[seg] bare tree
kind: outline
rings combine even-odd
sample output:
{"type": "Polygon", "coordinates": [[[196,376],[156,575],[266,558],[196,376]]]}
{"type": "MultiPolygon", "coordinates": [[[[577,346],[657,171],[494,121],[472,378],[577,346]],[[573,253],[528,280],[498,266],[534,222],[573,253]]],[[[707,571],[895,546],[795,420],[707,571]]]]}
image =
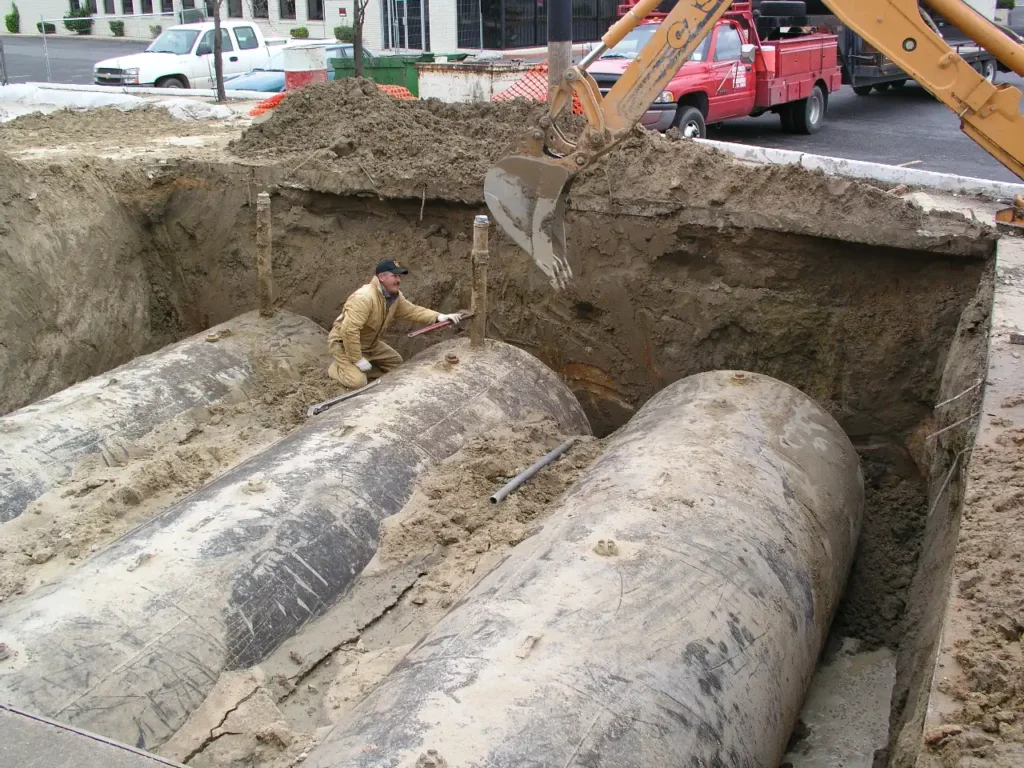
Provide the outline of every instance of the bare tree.
{"type": "MultiPolygon", "coordinates": [[[[214,36],[213,49],[217,97],[217,103],[227,102],[224,82],[224,77],[222,55],[221,20],[221,7],[223,0],[212,0],[212,8],[214,20],[214,36]]],[[[211,0],[207,0],[209,6],[211,0]]]]}
{"type": "Polygon", "coordinates": [[[353,41],[354,76],[362,77],[364,73],[363,62],[363,32],[366,8],[368,4],[369,0],[354,0],[353,41]]]}

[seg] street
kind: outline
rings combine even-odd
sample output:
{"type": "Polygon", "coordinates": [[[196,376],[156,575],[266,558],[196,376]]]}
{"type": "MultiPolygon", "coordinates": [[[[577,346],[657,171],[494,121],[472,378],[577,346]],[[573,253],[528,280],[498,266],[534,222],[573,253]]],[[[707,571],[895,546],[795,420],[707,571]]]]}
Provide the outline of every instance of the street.
{"type": "MultiPolygon", "coordinates": [[[[948,109],[912,81],[905,88],[859,97],[847,86],[831,95],[824,125],[817,134],[808,137],[782,133],[778,117],[772,115],[731,121],[718,128],[711,127],[708,137],[715,140],[759,145],[896,165],[905,164],[913,168],[1004,181],[1019,181],[1014,175],[959,130],[959,119],[948,109]]],[[[143,50],[147,44],[142,42],[120,42],[108,39],[83,39],[56,36],[47,38],[52,82],[92,83],[92,68],[97,61],[143,50]]],[[[48,80],[42,38],[3,36],[2,41],[11,83],[48,80]]],[[[1024,91],[1024,78],[1000,73],[998,81],[1010,83],[1024,91]]]]}

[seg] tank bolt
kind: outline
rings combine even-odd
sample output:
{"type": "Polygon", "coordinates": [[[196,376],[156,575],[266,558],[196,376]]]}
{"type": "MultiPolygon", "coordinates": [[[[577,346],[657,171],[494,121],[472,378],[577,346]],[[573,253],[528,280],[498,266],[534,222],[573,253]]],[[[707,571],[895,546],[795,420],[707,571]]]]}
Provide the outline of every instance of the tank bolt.
{"type": "Polygon", "coordinates": [[[0,643],[0,661],[7,659],[10,655],[10,650],[8,646],[4,643],[0,643]]]}
{"type": "Polygon", "coordinates": [[[458,363],[459,359],[457,355],[453,353],[448,353],[445,358],[446,362],[453,365],[458,363]]]}
{"type": "Polygon", "coordinates": [[[575,161],[577,165],[581,166],[585,165],[587,161],[585,156],[581,155],[577,155],[575,161]]]}
{"type": "Polygon", "coordinates": [[[599,147],[604,144],[605,138],[599,133],[592,133],[589,137],[588,141],[591,145],[595,147],[599,147]]]}
{"type": "Polygon", "coordinates": [[[732,375],[732,379],[739,381],[746,381],[748,378],[748,374],[741,372],[737,372],[732,375]]]}

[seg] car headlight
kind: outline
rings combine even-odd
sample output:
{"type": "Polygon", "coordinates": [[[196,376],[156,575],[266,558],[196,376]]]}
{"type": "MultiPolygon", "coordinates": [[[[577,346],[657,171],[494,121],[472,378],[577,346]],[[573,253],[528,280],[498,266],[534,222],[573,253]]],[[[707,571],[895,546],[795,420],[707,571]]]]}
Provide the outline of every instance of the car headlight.
{"type": "Polygon", "coordinates": [[[124,69],[122,73],[122,82],[138,84],[139,82],[139,68],[131,68],[127,69],[124,69]]]}
{"type": "Polygon", "coordinates": [[[668,91],[664,91],[659,94],[659,96],[655,99],[655,103],[665,104],[668,103],[675,103],[675,98],[672,92],[668,91]]]}

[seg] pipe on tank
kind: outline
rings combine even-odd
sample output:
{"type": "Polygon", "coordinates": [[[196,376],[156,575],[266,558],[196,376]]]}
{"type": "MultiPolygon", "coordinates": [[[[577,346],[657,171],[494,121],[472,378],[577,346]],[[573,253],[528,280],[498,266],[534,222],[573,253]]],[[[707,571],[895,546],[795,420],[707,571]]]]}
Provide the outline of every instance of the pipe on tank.
{"type": "Polygon", "coordinates": [[[478,348],[456,339],[431,347],[382,379],[373,390],[339,404],[77,566],[58,581],[16,601],[0,604],[0,636],[13,653],[0,664],[0,701],[144,749],[156,749],[176,731],[211,690],[221,672],[254,666],[306,623],[321,615],[345,592],[376,552],[380,520],[401,510],[419,473],[455,452],[471,436],[539,414],[552,418],[569,434],[590,434],[588,422],[575,398],[553,371],[523,351],[493,340],[478,348]]]}
{"type": "Polygon", "coordinates": [[[215,404],[235,396],[243,396],[256,370],[257,355],[276,365],[298,366],[326,359],[326,332],[310,319],[284,311],[269,319],[250,312],[145,356],[141,356],[102,375],[96,376],[0,418],[0,524],[18,517],[35,500],[71,476],[79,462],[86,456],[108,450],[116,454],[120,444],[138,439],[196,407],[215,404]]]}
{"type": "Polygon", "coordinates": [[[840,596],[853,556],[863,508],[863,487],[858,455],[836,421],[801,392],[770,377],[740,372],[712,372],[690,377],[665,388],[609,439],[604,454],[583,474],[549,522],[487,575],[327,737],[304,763],[309,768],[412,768],[422,753],[449,766],[635,768],[658,766],[724,766],[750,768],[779,765],[840,596]]]}

